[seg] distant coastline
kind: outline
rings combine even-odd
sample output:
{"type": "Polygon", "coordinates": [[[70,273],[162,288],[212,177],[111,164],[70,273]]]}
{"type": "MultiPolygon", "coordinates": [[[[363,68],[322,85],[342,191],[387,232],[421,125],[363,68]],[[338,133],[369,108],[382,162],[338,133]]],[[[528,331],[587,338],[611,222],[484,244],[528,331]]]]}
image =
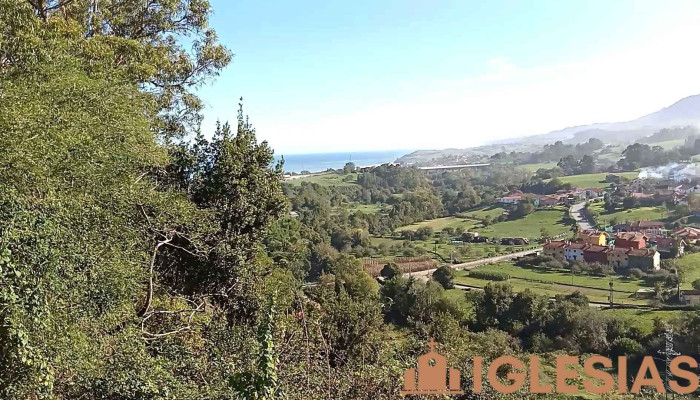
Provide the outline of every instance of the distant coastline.
{"type": "Polygon", "coordinates": [[[320,153],[281,155],[275,155],[275,160],[278,161],[284,157],[284,164],[283,168],[285,173],[300,173],[303,171],[308,171],[312,173],[323,172],[330,168],[335,169],[341,168],[348,162],[353,162],[357,167],[374,165],[393,162],[398,158],[414,150],[402,150],[370,151],[346,152],[320,153]]]}

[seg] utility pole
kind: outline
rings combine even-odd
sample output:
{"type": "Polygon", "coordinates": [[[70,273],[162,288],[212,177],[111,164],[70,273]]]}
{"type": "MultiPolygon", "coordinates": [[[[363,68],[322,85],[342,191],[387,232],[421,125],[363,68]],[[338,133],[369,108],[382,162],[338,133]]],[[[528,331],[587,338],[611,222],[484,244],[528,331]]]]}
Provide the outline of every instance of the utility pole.
{"type": "MultiPolygon", "coordinates": [[[[664,382],[666,390],[665,398],[668,399],[668,392],[670,391],[669,382],[669,377],[672,375],[670,371],[670,364],[673,357],[680,355],[681,354],[674,350],[673,335],[673,328],[668,324],[666,324],[664,335],[665,343],[665,348],[663,351],[659,350],[659,354],[665,356],[665,382],[664,382]]],[[[675,399],[675,393],[671,396],[675,399]]]]}
{"type": "Polygon", "coordinates": [[[613,289],[614,284],[613,280],[610,280],[609,285],[610,289],[610,293],[609,297],[610,301],[610,306],[611,310],[614,306],[613,289]]]}

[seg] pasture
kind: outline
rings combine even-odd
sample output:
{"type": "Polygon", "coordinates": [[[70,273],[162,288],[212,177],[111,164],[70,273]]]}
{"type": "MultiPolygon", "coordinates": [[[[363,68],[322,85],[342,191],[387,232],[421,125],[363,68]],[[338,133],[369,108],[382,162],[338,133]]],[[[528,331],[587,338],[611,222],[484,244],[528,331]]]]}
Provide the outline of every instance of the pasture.
{"type": "MultiPolygon", "coordinates": [[[[608,188],[611,184],[605,181],[606,173],[597,173],[593,174],[588,174],[574,175],[559,177],[558,179],[564,183],[570,183],[575,188],[608,188]]],[[[638,176],[638,172],[624,172],[615,174],[632,180],[638,176]]]]}

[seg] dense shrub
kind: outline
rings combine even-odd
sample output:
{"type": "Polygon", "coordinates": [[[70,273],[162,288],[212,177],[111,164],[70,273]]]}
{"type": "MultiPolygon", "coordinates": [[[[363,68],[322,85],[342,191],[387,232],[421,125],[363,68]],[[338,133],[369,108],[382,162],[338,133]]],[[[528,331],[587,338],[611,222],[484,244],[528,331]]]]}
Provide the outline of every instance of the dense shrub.
{"type": "Polygon", "coordinates": [[[477,271],[470,271],[469,276],[473,278],[494,281],[505,281],[510,279],[510,275],[506,273],[493,271],[481,271],[475,270],[477,271]]]}
{"type": "Polygon", "coordinates": [[[514,263],[518,266],[524,268],[538,268],[559,269],[563,268],[562,262],[558,260],[553,257],[544,255],[529,255],[519,259],[514,263]]]}
{"type": "Polygon", "coordinates": [[[637,268],[630,268],[627,274],[630,278],[638,279],[641,279],[645,275],[641,269],[637,268]]]}
{"type": "Polygon", "coordinates": [[[444,265],[436,269],[436,271],[432,274],[433,279],[441,285],[445,289],[450,289],[454,288],[454,281],[455,271],[450,266],[444,265]]]}

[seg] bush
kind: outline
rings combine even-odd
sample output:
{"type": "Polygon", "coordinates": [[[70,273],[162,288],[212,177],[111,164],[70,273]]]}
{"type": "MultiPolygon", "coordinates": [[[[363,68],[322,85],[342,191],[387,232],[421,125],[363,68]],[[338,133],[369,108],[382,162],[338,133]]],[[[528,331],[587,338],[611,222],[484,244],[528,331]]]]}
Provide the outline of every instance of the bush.
{"type": "Polygon", "coordinates": [[[700,290],[700,279],[698,279],[692,282],[692,287],[697,290],[700,290]]]}
{"type": "Polygon", "coordinates": [[[415,237],[419,240],[426,240],[432,237],[433,236],[434,230],[430,227],[419,227],[415,232],[415,237]]]}
{"type": "Polygon", "coordinates": [[[597,263],[593,263],[591,264],[590,265],[590,272],[593,274],[601,276],[610,275],[614,274],[614,269],[610,266],[606,264],[597,263]]]}
{"type": "Polygon", "coordinates": [[[628,271],[628,275],[630,278],[637,279],[641,279],[645,275],[641,269],[637,268],[633,268],[628,271]]]}
{"type": "Polygon", "coordinates": [[[644,349],[638,342],[634,340],[629,338],[623,337],[615,340],[612,344],[610,350],[610,355],[615,358],[621,356],[628,356],[638,354],[644,349]]]}
{"type": "Polygon", "coordinates": [[[478,279],[494,281],[505,281],[510,279],[510,275],[506,273],[493,271],[482,271],[476,270],[469,272],[469,276],[473,278],[478,279]]]}
{"type": "Polygon", "coordinates": [[[670,273],[668,270],[662,270],[658,270],[651,274],[644,275],[645,284],[649,286],[654,286],[657,284],[661,284],[665,283],[670,273]]]}
{"type": "Polygon", "coordinates": [[[389,263],[384,266],[380,272],[380,276],[385,277],[383,278],[389,279],[393,278],[393,277],[401,274],[402,272],[400,268],[397,264],[393,263],[389,263]]]}
{"type": "Polygon", "coordinates": [[[532,268],[541,267],[553,269],[559,269],[563,268],[563,264],[558,260],[550,256],[540,255],[530,255],[521,258],[515,262],[516,265],[523,268],[532,268]]]}
{"type": "Polygon", "coordinates": [[[454,288],[454,281],[455,271],[450,267],[446,265],[438,267],[432,276],[435,281],[442,285],[443,289],[450,289],[454,288]]]}

